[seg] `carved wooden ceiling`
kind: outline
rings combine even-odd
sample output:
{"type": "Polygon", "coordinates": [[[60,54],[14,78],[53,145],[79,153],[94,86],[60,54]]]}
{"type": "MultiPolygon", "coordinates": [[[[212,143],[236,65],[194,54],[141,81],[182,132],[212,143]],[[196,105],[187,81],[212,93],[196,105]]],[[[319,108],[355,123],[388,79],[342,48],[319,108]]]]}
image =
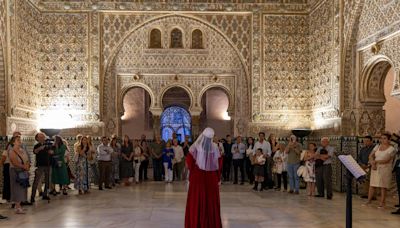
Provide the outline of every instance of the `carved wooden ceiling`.
{"type": "Polygon", "coordinates": [[[48,11],[99,11],[105,10],[110,11],[164,11],[263,11],[284,13],[287,12],[308,12],[323,0],[28,0],[41,10],[48,11]]]}

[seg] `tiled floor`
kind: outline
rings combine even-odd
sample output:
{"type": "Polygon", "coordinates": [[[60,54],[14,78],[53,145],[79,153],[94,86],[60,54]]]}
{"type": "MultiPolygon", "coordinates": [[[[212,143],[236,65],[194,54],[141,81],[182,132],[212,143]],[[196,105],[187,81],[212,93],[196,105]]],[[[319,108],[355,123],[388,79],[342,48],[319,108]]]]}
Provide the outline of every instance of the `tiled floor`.
{"type": "MultiPolygon", "coordinates": [[[[16,215],[5,205],[0,205],[0,213],[9,216],[8,220],[0,221],[0,227],[133,227],[137,228],[142,227],[183,227],[186,199],[185,186],[184,182],[169,184],[150,182],[129,187],[118,187],[112,190],[100,191],[93,189],[91,194],[82,196],[77,195],[75,191],[71,191],[69,196],[58,196],[49,203],[42,201],[37,202],[35,206],[27,207],[27,215],[16,215]]],[[[260,193],[252,192],[249,185],[241,186],[229,184],[221,186],[221,202],[222,218],[224,227],[304,227],[310,228],[315,227],[345,227],[345,195],[336,193],[332,201],[319,198],[310,198],[304,195],[292,195],[282,192],[268,191],[260,193]]],[[[362,206],[363,201],[354,197],[353,204],[353,227],[400,228],[400,216],[391,215],[390,211],[394,208],[377,209],[376,205],[370,206],[362,206]]]]}

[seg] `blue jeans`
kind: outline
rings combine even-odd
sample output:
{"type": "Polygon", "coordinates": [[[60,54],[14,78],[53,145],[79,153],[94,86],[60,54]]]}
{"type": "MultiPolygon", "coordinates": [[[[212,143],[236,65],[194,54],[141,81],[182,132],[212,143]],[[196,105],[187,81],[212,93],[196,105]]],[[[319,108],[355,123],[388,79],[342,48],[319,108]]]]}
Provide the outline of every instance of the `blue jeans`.
{"type": "Polygon", "coordinates": [[[289,181],[290,190],[293,191],[298,192],[299,190],[299,176],[297,174],[297,169],[299,168],[299,164],[298,163],[296,164],[288,164],[287,167],[288,171],[289,181]]]}

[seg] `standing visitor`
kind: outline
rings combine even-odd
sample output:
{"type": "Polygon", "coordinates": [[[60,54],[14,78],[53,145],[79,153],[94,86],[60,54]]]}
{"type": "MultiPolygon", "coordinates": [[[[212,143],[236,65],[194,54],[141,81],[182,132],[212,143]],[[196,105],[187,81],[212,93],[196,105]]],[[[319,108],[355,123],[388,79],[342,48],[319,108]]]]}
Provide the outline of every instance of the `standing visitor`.
{"type": "Polygon", "coordinates": [[[279,144],[278,147],[277,151],[276,151],[274,156],[273,159],[275,163],[276,167],[277,179],[277,190],[279,191],[281,190],[282,182],[283,180],[283,191],[286,192],[287,190],[288,179],[287,178],[287,155],[285,152],[285,147],[283,144],[279,144]]]}
{"type": "Polygon", "coordinates": [[[270,134],[268,138],[268,142],[270,143],[271,147],[271,156],[267,159],[268,165],[268,173],[272,175],[267,177],[271,180],[270,181],[268,184],[270,188],[273,186],[275,190],[276,188],[277,190],[277,178],[276,167],[274,163],[274,159],[273,158],[275,154],[278,149],[278,143],[275,134],[270,134]]]}
{"type": "MultiPolygon", "coordinates": [[[[397,159],[396,159],[394,167],[392,172],[395,174],[396,178],[397,189],[398,197],[398,204],[394,206],[399,208],[395,211],[391,213],[394,214],[400,214],[400,148],[398,148],[397,155],[397,159]]],[[[400,145],[400,138],[397,138],[397,144],[400,145]]]]}
{"type": "Polygon", "coordinates": [[[75,176],[74,187],[79,191],[79,195],[89,193],[89,183],[90,185],[89,176],[89,165],[87,157],[89,156],[90,152],[90,147],[88,142],[88,138],[84,135],[81,139],[80,145],[77,148],[77,153],[75,153],[75,176]]]}
{"type": "Polygon", "coordinates": [[[154,181],[162,181],[162,172],[163,166],[162,155],[164,147],[164,144],[162,140],[161,142],[161,137],[158,135],[156,135],[156,137],[155,141],[152,146],[152,150],[151,150],[153,162],[153,171],[154,181]]]}
{"type": "Polygon", "coordinates": [[[111,157],[112,152],[113,154],[113,150],[109,145],[109,138],[103,135],[102,140],[102,144],[99,145],[97,149],[98,162],[99,166],[100,175],[99,182],[99,190],[103,190],[103,182],[104,184],[106,189],[111,189],[110,182],[110,177],[112,168],[111,157]]]}
{"type": "Polygon", "coordinates": [[[375,146],[373,142],[373,138],[370,136],[366,136],[363,140],[364,145],[361,149],[359,153],[357,161],[363,170],[367,173],[365,181],[361,183],[360,193],[362,198],[368,199],[368,193],[370,184],[370,180],[369,182],[371,172],[369,162],[369,156],[374,148],[375,146]]]}
{"type": "Polygon", "coordinates": [[[234,180],[233,184],[238,184],[238,169],[240,169],[241,179],[240,185],[243,185],[244,183],[244,179],[245,175],[244,170],[244,156],[246,152],[246,145],[243,143],[242,142],[241,136],[238,136],[235,143],[232,147],[232,154],[234,170],[234,180]]]}
{"type": "Polygon", "coordinates": [[[135,183],[138,184],[140,180],[140,169],[142,158],[142,151],[143,151],[139,144],[139,140],[135,140],[134,143],[134,150],[133,157],[134,163],[133,161],[134,171],[134,175],[135,183]]]}
{"type": "Polygon", "coordinates": [[[40,132],[35,135],[35,139],[37,142],[34,147],[33,152],[36,156],[36,165],[35,176],[32,188],[31,199],[31,203],[35,202],[36,190],[37,192],[38,186],[41,188],[41,181],[44,175],[45,186],[44,191],[42,194],[42,199],[45,200],[49,200],[48,194],[50,178],[50,159],[49,152],[50,146],[46,146],[45,144],[46,136],[44,133],[40,132]]]}
{"type": "Polygon", "coordinates": [[[289,182],[290,189],[289,193],[292,193],[299,194],[299,177],[297,173],[297,169],[299,168],[300,164],[300,156],[302,151],[301,148],[301,144],[297,142],[297,140],[296,136],[292,135],[290,137],[290,141],[288,145],[285,150],[285,152],[287,155],[287,166],[288,170],[289,182]]]}
{"type": "Polygon", "coordinates": [[[185,159],[183,149],[178,143],[178,140],[174,138],[173,143],[174,157],[174,169],[176,180],[178,181],[182,180],[183,168],[184,170],[185,164],[185,159]]]}
{"type": "Polygon", "coordinates": [[[111,139],[110,146],[113,150],[113,152],[111,156],[112,158],[112,166],[111,177],[110,177],[112,185],[114,186],[119,183],[119,176],[120,172],[119,167],[120,167],[121,151],[120,145],[117,143],[117,139],[118,138],[114,137],[111,139]]]}
{"type": "Polygon", "coordinates": [[[11,193],[10,188],[10,170],[9,151],[9,143],[8,143],[4,151],[3,151],[0,163],[1,166],[3,166],[3,184],[2,195],[2,199],[8,201],[6,202],[10,202],[11,193]]]}
{"type": "Polygon", "coordinates": [[[139,172],[139,179],[140,181],[144,181],[148,180],[148,178],[147,174],[149,162],[150,152],[150,148],[146,140],[142,140],[140,143],[140,145],[142,152],[140,167],[139,172]]]}
{"type": "MultiPolygon", "coordinates": [[[[270,157],[271,159],[272,151],[271,146],[269,142],[265,140],[265,134],[264,132],[260,132],[259,135],[259,139],[255,144],[254,149],[256,150],[260,148],[262,149],[264,156],[266,159],[267,161],[270,157]]],[[[264,167],[264,174],[265,176],[263,184],[262,182],[262,187],[267,189],[269,183],[271,183],[272,182],[268,180],[268,176],[269,178],[270,174],[268,174],[268,162],[265,162],[264,167]]]]}
{"type": "Polygon", "coordinates": [[[247,146],[245,163],[247,176],[248,176],[249,182],[252,185],[254,182],[254,165],[253,163],[254,159],[250,158],[255,154],[254,147],[254,138],[250,137],[247,140],[247,146]]]}
{"type": "Polygon", "coordinates": [[[26,151],[22,147],[21,136],[16,136],[12,138],[12,142],[13,148],[9,151],[10,167],[10,175],[11,197],[11,201],[15,203],[16,214],[25,214],[25,212],[21,206],[21,202],[27,201],[27,190],[29,186],[29,175],[30,165],[28,155],[26,151]]]}
{"type": "Polygon", "coordinates": [[[309,143],[308,145],[308,149],[305,154],[304,157],[305,165],[307,172],[306,178],[304,180],[307,184],[307,195],[310,196],[314,196],[315,194],[315,185],[316,181],[315,170],[315,158],[317,147],[315,143],[309,143]]]}
{"type": "MultiPolygon", "coordinates": [[[[255,184],[252,190],[258,191],[258,184],[264,182],[264,170],[265,172],[264,165],[266,161],[266,160],[261,148],[258,148],[254,157],[254,166],[255,184]]],[[[263,187],[261,186],[259,191],[263,191],[263,187]]]]}
{"type": "MultiPolygon", "coordinates": [[[[189,152],[189,147],[190,149],[191,143],[189,142],[190,138],[189,135],[185,135],[185,137],[184,141],[181,145],[184,153],[184,157],[186,157],[189,152]]],[[[188,171],[186,167],[185,162],[184,163],[183,168],[183,172],[182,174],[183,180],[186,180],[188,173],[188,171]]]]}
{"type": "Polygon", "coordinates": [[[322,165],[320,166],[316,164],[317,168],[316,169],[316,182],[318,193],[319,194],[315,197],[324,197],[325,190],[326,188],[327,198],[329,200],[331,200],[333,195],[332,190],[332,159],[334,155],[335,150],[334,147],[330,146],[329,144],[329,140],[326,136],[321,139],[321,145],[318,149],[315,158],[317,163],[318,159],[322,160],[322,165]],[[325,151],[327,153],[322,153],[325,151]]]}
{"type": "Polygon", "coordinates": [[[54,190],[53,190],[55,193],[55,185],[58,184],[60,185],[60,190],[62,190],[63,194],[67,196],[67,190],[66,186],[70,184],[65,156],[67,152],[67,147],[63,142],[62,137],[57,135],[54,142],[53,149],[54,151],[52,157],[52,169],[51,176],[52,184],[54,184],[54,190]]]}
{"type": "Polygon", "coordinates": [[[392,176],[392,164],[395,154],[394,147],[390,145],[390,141],[391,135],[388,133],[386,133],[381,136],[380,140],[380,144],[375,147],[369,157],[369,159],[371,166],[371,173],[370,186],[367,204],[371,203],[372,198],[374,195],[375,188],[379,188],[381,193],[380,202],[379,208],[384,208],[385,204],[387,189],[389,189],[391,184],[392,176]]]}
{"type": "Polygon", "coordinates": [[[231,169],[232,157],[233,156],[232,152],[232,148],[233,144],[232,139],[230,135],[227,135],[226,137],[226,141],[223,145],[224,149],[223,170],[222,168],[223,176],[223,181],[228,182],[229,182],[230,178],[231,169]]]}
{"type": "Polygon", "coordinates": [[[165,182],[167,183],[171,183],[173,180],[173,166],[172,161],[174,158],[174,151],[172,147],[171,146],[171,141],[169,140],[166,144],[166,146],[164,150],[163,151],[163,161],[165,177],[165,182]]]}
{"type": "Polygon", "coordinates": [[[99,175],[96,158],[96,149],[92,141],[92,137],[88,136],[86,136],[88,140],[89,149],[88,154],[88,158],[87,156],[89,167],[89,180],[90,178],[89,187],[91,183],[98,185],[99,175]]]}
{"type": "Polygon", "coordinates": [[[133,165],[132,161],[133,157],[133,146],[128,136],[129,135],[125,135],[121,147],[121,157],[120,170],[121,168],[120,176],[125,186],[129,186],[130,185],[129,178],[133,176],[133,165]]]}
{"type": "Polygon", "coordinates": [[[213,228],[222,227],[220,207],[219,187],[222,162],[222,158],[217,145],[213,142],[214,130],[210,128],[206,128],[203,132],[197,139],[195,143],[190,147],[190,151],[187,157],[186,162],[189,172],[189,186],[186,209],[185,220],[185,227],[188,228],[198,227],[205,228],[213,228]]]}

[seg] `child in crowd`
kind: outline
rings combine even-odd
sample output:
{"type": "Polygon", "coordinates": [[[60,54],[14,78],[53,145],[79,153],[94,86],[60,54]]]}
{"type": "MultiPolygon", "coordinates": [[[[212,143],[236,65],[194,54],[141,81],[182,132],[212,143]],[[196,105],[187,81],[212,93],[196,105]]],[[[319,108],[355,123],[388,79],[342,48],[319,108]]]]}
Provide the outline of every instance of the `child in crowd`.
{"type": "Polygon", "coordinates": [[[288,154],[284,153],[285,149],[285,147],[283,144],[279,144],[278,146],[278,150],[276,151],[274,156],[273,159],[275,163],[276,167],[277,179],[277,189],[275,190],[280,191],[281,189],[281,185],[283,179],[283,184],[284,190],[282,191],[287,191],[287,155],[288,154]]]}
{"type": "MultiPolygon", "coordinates": [[[[257,191],[258,189],[258,183],[262,183],[264,180],[264,165],[266,161],[266,159],[264,156],[261,148],[258,148],[254,157],[254,168],[255,184],[253,190],[257,191]]],[[[262,185],[259,191],[263,191],[262,185]]]]}

